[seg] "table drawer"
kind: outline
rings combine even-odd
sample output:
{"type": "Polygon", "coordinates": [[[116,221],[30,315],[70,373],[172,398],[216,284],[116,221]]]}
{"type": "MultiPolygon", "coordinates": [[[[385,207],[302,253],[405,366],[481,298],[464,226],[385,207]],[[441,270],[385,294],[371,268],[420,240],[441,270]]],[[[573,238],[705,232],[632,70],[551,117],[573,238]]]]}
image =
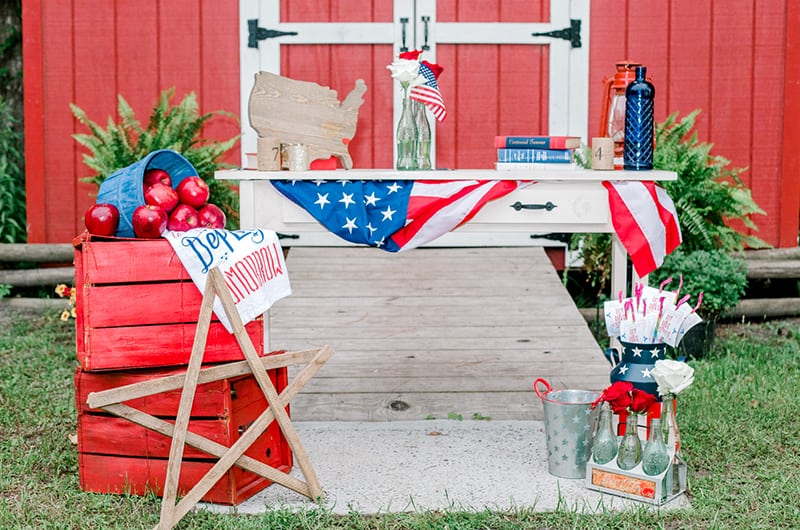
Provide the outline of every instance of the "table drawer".
{"type": "MultiPolygon", "coordinates": [[[[453,233],[497,233],[592,232],[607,231],[611,229],[607,192],[600,181],[547,181],[531,184],[506,196],[490,202],[471,220],[453,233]],[[530,205],[551,203],[555,206],[551,210],[523,208],[516,209],[511,206],[518,202],[522,205],[530,205]]],[[[281,195],[267,182],[243,182],[242,219],[247,223],[249,218],[253,226],[265,227],[286,234],[301,235],[300,239],[288,240],[289,245],[319,245],[344,244],[342,240],[327,231],[306,211],[281,195]]]]}
{"type": "Polygon", "coordinates": [[[489,203],[469,223],[494,224],[557,224],[561,225],[572,224],[605,224],[609,222],[608,194],[601,183],[583,182],[578,185],[574,183],[552,182],[544,182],[532,184],[489,203]],[[547,204],[551,209],[540,208],[547,204]]]}

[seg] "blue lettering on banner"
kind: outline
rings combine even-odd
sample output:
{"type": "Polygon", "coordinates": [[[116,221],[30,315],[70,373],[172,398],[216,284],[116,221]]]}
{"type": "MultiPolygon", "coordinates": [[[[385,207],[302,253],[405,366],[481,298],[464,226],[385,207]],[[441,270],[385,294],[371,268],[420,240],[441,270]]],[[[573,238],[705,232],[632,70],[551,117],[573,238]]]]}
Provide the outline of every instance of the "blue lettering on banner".
{"type": "Polygon", "coordinates": [[[236,241],[241,241],[249,237],[252,243],[257,244],[265,240],[264,230],[256,229],[254,230],[239,230],[235,231],[215,230],[209,230],[198,237],[188,236],[181,238],[181,245],[190,248],[194,253],[203,273],[207,273],[211,267],[227,260],[229,255],[234,249],[228,238],[233,237],[236,241]]]}

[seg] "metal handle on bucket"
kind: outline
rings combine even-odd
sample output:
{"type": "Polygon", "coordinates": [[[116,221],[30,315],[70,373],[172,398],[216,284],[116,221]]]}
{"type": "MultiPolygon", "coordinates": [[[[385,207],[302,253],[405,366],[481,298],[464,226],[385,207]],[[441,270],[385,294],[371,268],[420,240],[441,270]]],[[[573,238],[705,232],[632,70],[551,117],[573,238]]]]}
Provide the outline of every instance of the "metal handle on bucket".
{"type": "Polygon", "coordinates": [[[548,381],[542,378],[538,378],[534,381],[533,386],[534,390],[540,399],[544,400],[544,395],[551,391],[552,388],[548,381]],[[539,384],[543,384],[546,390],[543,395],[538,387],[539,384]]]}

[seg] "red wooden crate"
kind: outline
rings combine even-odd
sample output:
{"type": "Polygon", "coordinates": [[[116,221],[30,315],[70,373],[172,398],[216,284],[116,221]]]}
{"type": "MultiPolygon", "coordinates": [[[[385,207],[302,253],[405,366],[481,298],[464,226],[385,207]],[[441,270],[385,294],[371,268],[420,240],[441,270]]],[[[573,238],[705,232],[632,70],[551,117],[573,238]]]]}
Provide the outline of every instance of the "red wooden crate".
{"type": "MultiPolygon", "coordinates": [[[[88,408],[86,401],[89,393],[183,372],[179,370],[160,369],[119,372],[89,372],[78,368],[75,375],[76,401],[78,408],[78,441],[80,486],[85,491],[105,493],[162,494],[171,443],[170,438],[102,411],[88,408]]],[[[249,375],[198,385],[189,423],[189,430],[227,447],[231,446],[257,417],[267,408],[267,403],[254,377],[249,375]]],[[[237,504],[271,484],[267,479],[233,466],[202,499],[208,503],[237,504]]],[[[293,465],[291,451],[277,423],[273,423],[244,454],[288,473],[293,465]]],[[[203,476],[218,459],[186,445],[179,483],[179,494],[186,494],[203,476]]],[[[132,407],[174,423],[180,399],[181,389],[124,402],[132,407]]],[[[270,378],[279,393],[288,384],[286,367],[270,371],[270,378]]]]}
{"type": "MultiPolygon", "coordinates": [[[[112,370],[187,365],[192,349],[202,297],[167,240],[95,238],[86,233],[75,239],[76,335],[77,358],[85,370],[112,370]]],[[[203,360],[208,363],[242,360],[243,356],[236,340],[213,315],[203,360]]],[[[245,326],[258,355],[264,355],[264,335],[263,318],[259,317],[245,326]]]]}

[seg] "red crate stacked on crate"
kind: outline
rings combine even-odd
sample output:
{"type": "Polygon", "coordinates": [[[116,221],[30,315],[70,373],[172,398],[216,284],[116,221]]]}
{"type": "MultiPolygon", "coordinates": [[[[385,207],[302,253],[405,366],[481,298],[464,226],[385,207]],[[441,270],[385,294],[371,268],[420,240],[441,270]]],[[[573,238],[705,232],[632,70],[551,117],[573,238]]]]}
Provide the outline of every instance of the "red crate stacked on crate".
{"type": "MultiPolygon", "coordinates": [[[[97,239],[85,234],[75,240],[75,257],[77,328],[76,350],[80,365],[75,376],[78,431],[79,470],[81,487],[86,491],[142,494],[149,491],[161,494],[168,462],[171,439],[121,418],[88,407],[85,402],[89,393],[184,372],[192,350],[202,296],[166,240],[97,239]]],[[[268,405],[254,377],[249,375],[198,385],[188,429],[229,448],[268,405]]],[[[271,484],[269,480],[233,466],[202,499],[207,502],[237,504],[271,484]]],[[[291,451],[277,424],[273,423],[246,454],[279,470],[289,472],[292,466],[291,451]]],[[[204,357],[206,363],[237,361],[245,359],[235,339],[214,316],[208,334],[204,357]]],[[[211,456],[187,446],[179,483],[179,494],[188,491],[217,461],[211,456]]],[[[182,391],[177,390],[124,403],[144,412],[174,421],[182,391]]],[[[259,356],[265,355],[263,318],[247,323],[246,330],[259,356]]],[[[281,392],[288,384],[286,367],[268,372],[277,391],[281,392]]]]}

